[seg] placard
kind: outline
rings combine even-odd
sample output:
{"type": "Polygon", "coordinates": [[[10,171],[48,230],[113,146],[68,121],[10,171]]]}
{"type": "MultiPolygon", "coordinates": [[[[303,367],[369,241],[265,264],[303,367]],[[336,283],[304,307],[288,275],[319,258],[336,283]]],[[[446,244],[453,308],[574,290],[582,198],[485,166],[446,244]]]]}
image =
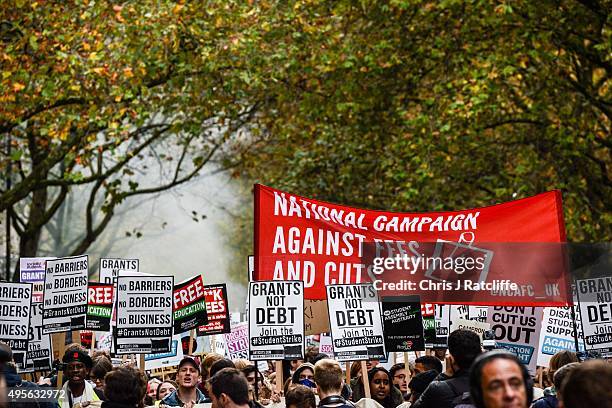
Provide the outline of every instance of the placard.
{"type": "Polygon", "coordinates": [[[303,293],[304,285],[302,281],[265,281],[261,282],[249,282],[249,353],[251,361],[270,360],[281,360],[304,359],[304,311],[303,293]]]}
{"type": "Polygon", "coordinates": [[[528,367],[529,371],[535,375],[539,336],[541,327],[543,312],[543,308],[531,307],[506,307],[496,306],[489,308],[487,321],[491,326],[491,330],[495,333],[496,348],[503,348],[515,354],[524,365],[528,367]]]}
{"type": "Polygon", "coordinates": [[[577,292],[580,305],[580,314],[583,326],[584,339],[587,350],[603,350],[607,352],[612,346],[612,277],[602,277],[604,278],[585,279],[576,281],[577,292]]]}
{"type": "MultiPolygon", "coordinates": [[[[539,339],[537,363],[538,366],[549,367],[549,362],[552,356],[560,351],[565,350],[576,352],[576,340],[574,336],[574,324],[578,329],[578,340],[580,351],[584,351],[584,346],[582,328],[580,321],[574,322],[572,315],[572,311],[570,307],[564,308],[543,308],[543,323],[539,339]]],[[[575,304],[576,313],[579,313],[575,304]]]]}
{"type": "Polygon", "coordinates": [[[120,354],[140,353],[151,354],[168,352],[170,348],[170,341],[172,336],[173,322],[172,308],[173,276],[146,276],[137,278],[119,275],[117,279],[117,333],[115,339],[115,353],[120,354]]]}
{"type": "Polygon", "coordinates": [[[88,255],[77,256],[46,260],[46,269],[43,302],[43,334],[62,332],[84,329],[87,309],[88,265],[88,255]]]}
{"type": "Polygon", "coordinates": [[[32,283],[12,283],[0,282],[0,341],[6,342],[13,352],[13,358],[18,369],[24,369],[26,362],[26,355],[28,348],[32,292],[32,283]]]}
{"type": "Polygon", "coordinates": [[[139,260],[137,259],[104,258],[101,258],[100,261],[99,279],[100,283],[105,283],[107,284],[114,283],[119,271],[122,270],[122,271],[139,272],[139,260]]]}
{"type": "Polygon", "coordinates": [[[95,282],[89,282],[88,291],[88,301],[86,327],[89,330],[104,331],[110,331],[110,324],[112,312],[113,300],[114,299],[113,292],[114,286],[111,282],[107,284],[95,282]]]}
{"type": "Polygon", "coordinates": [[[204,285],[204,291],[208,323],[205,325],[198,326],[197,331],[198,336],[203,336],[217,334],[227,333],[231,332],[229,309],[226,285],[224,284],[215,284],[213,285],[204,285]]]}
{"type": "Polygon", "coordinates": [[[235,325],[232,325],[230,333],[225,333],[224,336],[226,347],[226,353],[229,359],[233,360],[236,359],[249,359],[249,343],[248,322],[242,322],[235,325]]]}
{"type": "Polygon", "coordinates": [[[334,359],[333,346],[332,339],[330,335],[326,335],[322,334],[320,337],[319,348],[319,352],[325,354],[330,358],[334,359]]]}
{"type": "Polygon", "coordinates": [[[208,321],[207,314],[207,306],[205,301],[206,293],[201,274],[189,279],[174,286],[173,296],[174,318],[174,334],[180,334],[196,328],[201,325],[205,325],[208,321]]]}
{"type": "Polygon", "coordinates": [[[451,328],[451,332],[460,329],[467,330],[471,331],[475,333],[479,336],[481,341],[483,340],[483,335],[485,331],[490,330],[490,324],[481,322],[477,320],[458,319],[453,322],[453,326],[451,328]]]}
{"type": "Polygon", "coordinates": [[[50,334],[42,334],[42,325],[43,305],[40,301],[39,303],[32,303],[31,308],[29,333],[28,342],[28,351],[26,355],[26,361],[25,368],[19,371],[21,373],[29,373],[37,371],[47,371],[52,369],[52,348],[50,334]]]}
{"type": "Polygon", "coordinates": [[[164,367],[170,367],[178,365],[184,356],[182,347],[181,346],[181,339],[179,335],[174,335],[171,340],[170,350],[164,353],[148,354],[145,355],[145,370],[152,370],[164,367]]]}
{"type": "Polygon", "coordinates": [[[25,283],[32,283],[32,303],[43,303],[43,298],[45,275],[45,261],[56,258],[52,257],[37,257],[35,258],[20,258],[20,282],[25,283]]]}
{"type": "Polygon", "coordinates": [[[383,328],[379,301],[377,293],[372,284],[353,284],[349,285],[327,285],[327,298],[335,358],[339,361],[378,360],[386,358],[384,342],[383,328]]]}
{"type": "Polygon", "coordinates": [[[420,297],[414,296],[392,297],[384,297],[381,304],[385,342],[385,348],[387,352],[425,351],[425,343],[423,329],[423,321],[421,311],[420,297]]]}
{"type": "Polygon", "coordinates": [[[447,344],[448,336],[450,333],[450,305],[440,305],[436,304],[434,317],[435,323],[436,336],[437,342],[443,344],[447,344]]]}

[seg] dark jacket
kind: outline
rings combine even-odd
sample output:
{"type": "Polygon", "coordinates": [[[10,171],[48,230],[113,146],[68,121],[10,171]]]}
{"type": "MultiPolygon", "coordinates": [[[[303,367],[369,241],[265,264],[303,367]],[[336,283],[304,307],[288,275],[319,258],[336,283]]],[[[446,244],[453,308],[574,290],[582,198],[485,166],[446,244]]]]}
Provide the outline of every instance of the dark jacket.
{"type": "MultiPolygon", "coordinates": [[[[25,388],[32,389],[36,389],[40,388],[40,386],[32,382],[22,380],[20,376],[16,372],[14,368],[9,367],[5,367],[5,370],[0,375],[4,374],[5,379],[7,387],[25,388]]],[[[10,406],[16,408],[23,406],[33,408],[33,407],[44,408],[56,408],[58,405],[52,402],[43,402],[33,401],[31,402],[27,402],[11,403],[10,406]]]]}
{"type": "Polygon", "coordinates": [[[463,402],[464,397],[464,393],[469,392],[470,385],[469,382],[469,370],[460,370],[452,377],[448,377],[442,373],[432,382],[429,385],[419,398],[410,408],[451,408],[463,402]]]}
{"type": "Polygon", "coordinates": [[[552,395],[547,395],[533,402],[532,408],[557,408],[558,406],[558,400],[556,396],[552,395]]]}
{"type": "Polygon", "coordinates": [[[101,405],[101,408],[138,408],[135,406],[122,404],[114,402],[107,401],[103,401],[101,405]]]}

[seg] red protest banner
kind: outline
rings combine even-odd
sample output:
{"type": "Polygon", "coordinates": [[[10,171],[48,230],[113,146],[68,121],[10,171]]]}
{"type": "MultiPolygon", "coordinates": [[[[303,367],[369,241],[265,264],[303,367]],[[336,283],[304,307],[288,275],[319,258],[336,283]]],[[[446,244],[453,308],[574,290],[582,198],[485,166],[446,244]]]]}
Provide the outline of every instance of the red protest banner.
{"type": "MultiPolygon", "coordinates": [[[[403,254],[418,260],[409,273],[384,274],[387,281],[402,284],[394,288],[381,288],[388,291],[399,290],[406,294],[420,294],[422,302],[502,305],[523,304],[542,306],[559,306],[567,304],[563,259],[560,245],[540,244],[565,242],[560,191],[552,191],[527,198],[487,207],[455,211],[424,213],[400,213],[360,209],[306,198],[261,185],[255,185],[255,280],[304,280],[306,299],[325,299],[325,285],[375,281],[379,272],[372,268],[374,259],[384,253],[387,257],[403,254]],[[432,268],[425,260],[436,256],[443,260],[451,259],[453,266],[448,270],[432,268]],[[472,284],[458,287],[468,281],[482,286],[472,284]],[[472,264],[464,261],[473,255],[472,264]]],[[[401,269],[397,264],[385,270],[396,272],[401,269]]]]}
{"type": "Polygon", "coordinates": [[[202,336],[216,334],[227,333],[231,332],[229,310],[227,292],[225,284],[204,285],[204,291],[206,306],[206,310],[208,318],[208,323],[204,325],[198,326],[197,331],[198,336],[202,336]]]}

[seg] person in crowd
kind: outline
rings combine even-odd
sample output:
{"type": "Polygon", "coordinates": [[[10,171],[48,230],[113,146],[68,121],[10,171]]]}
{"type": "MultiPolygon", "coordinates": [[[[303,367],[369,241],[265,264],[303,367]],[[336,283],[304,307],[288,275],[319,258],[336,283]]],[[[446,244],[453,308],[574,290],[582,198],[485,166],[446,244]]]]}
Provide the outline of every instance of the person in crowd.
{"type": "Polygon", "coordinates": [[[406,371],[405,363],[399,363],[392,366],[389,372],[393,381],[393,385],[399,389],[403,396],[404,400],[407,400],[409,391],[408,386],[408,381],[410,381],[410,371],[406,371]]]}
{"type": "Polygon", "coordinates": [[[444,372],[446,368],[445,366],[446,362],[447,352],[447,348],[433,348],[433,352],[432,355],[439,360],[442,366],[442,368],[440,372],[444,372]]]}
{"type": "Polygon", "coordinates": [[[290,360],[290,375],[293,375],[298,368],[303,364],[304,364],[304,360],[290,360]]]}
{"type": "Polygon", "coordinates": [[[316,400],[315,395],[312,389],[308,387],[301,385],[297,385],[295,388],[288,392],[285,399],[285,406],[288,408],[316,408],[316,400]]]}
{"type": "Polygon", "coordinates": [[[443,373],[443,368],[442,364],[439,359],[434,356],[427,355],[419,357],[415,360],[415,365],[414,370],[416,374],[424,372],[431,370],[435,370],[439,373],[443,373]]]}
{"type": "Polygon", "coordinates": [[[263,380],[262,376],[257,369],[256,365],[249,365],[241,370],[247,381],[249,388],[249,400],[258,401],[262,398],[268,400],[270,397],[269,392],[262,396],[263,380]]]}
{"type": "Polygon", "coordinates": [[[80,347],[73,347],[65,353],[62,360],[65,365],[64,375],[67,380],[63,386],[63,397],[59,399],[59,404],[61,408],[72,408],[76,403],[82,406],[95,401],[100,401],[104,399],[104,395],[101,390],[97,390],[87,379],[93,363],[90,357],[87,353],[82,351],[80,347]]]}
{"type": "Polygon", "coordinates": [[[90,371],[89,380],[95,384],[96,388],[103,391],[105,386],[104,379],[107,373],[111,371],[113,368],[111,361],[103,355],[100,355],[93,360],[93,365],[90,371]]]}
{"type": "Polygon", "coordinates": [[[200,367],[194,359],[190,357],[185,357],[180,362],[178,366],[178,372],[176,378],[178,386],[177,390],[171,393],[164,398],[160,404],[161,405],[172,406],[180,406],[182,407],[186,405],[190,406],[194,404],[203,403],[207,397],[196,387],[200,378],[200,367]]]}
{"type": "Polygon", "coordinates": [[[107,400],[102,402],[101,408],[142,408],[144,399],[146,394],[147,382],[143,374],[138,369],[127,367],[119,367],[108,373],[105,378],[105,395],[107,400]]]}
{"type": "Polygon", "coordinates": [[[577,367],[581,363],[575,362],[570,362],[572,363],[565,364],[561,367],[555,370],[553,378],[553,385],[554,393],[550,393],[537,400],[532,404],[532,408],[555,408],[559,407],[557,391],[560,390],[562,384],[567,375],[573,369],[577,367]]]}
{"type": "Polygon", "coordinates": [[[214,362],[210,368],[209,373],[209,377],[213,377],[216,373],[222,369],[227,368],[237,368],[232,360],[224,358],[214,362]]]}
{"type": "Polygon", "coordinates": [[[157,388],[155,398],[155,406],[159,406],[161,400],[171,393],[177,390],[178,385],[175,381],[169,380],[164,380],[157,388]]]}
{"type": "Polygon", "coordinates": [[[429,370],[415,375],[410,381],[408,387],[410,391],[408,400],[411,404],[418,400],[421,395],[429,385],[439,374],[436,370],[429,370]]]}
{"type": "Polygon", "coordinates": [[[209,372],[210,368],[214,362],[225,358],[221,355],[216,353],[208,353],[202,361],[201,365],[200,370],[202,381],[200,389],[205,393],[206,388],[205,386],[206,382],[210,377],[209,372]]]}
{"type": "Polygon", "coordinates": [[[300,384],[305,385],[311,388],[315,388],[314,375],[314,365],[310,363],[303,363],[295,370],[293,374],[291,379],[293,384],[300,384]]]}
{"type": "Polygon", "coordinates": [[[481,355],[473,363],[470,374],[470,397],[476,408],[528,408],[533,399],[533,382],[527,369],[514,354],[501,350],[494,350],[481,355]]]}
{"type": "Polygon", "coordinates": [[[612,408],[612,364],[603,360],[589,360],[571,369],[562,382],[558,393],[559,403],[559,408],[612,408]]]}
{"type": "Polygon", "coordinates": [[[310,346],[306,348],[306,351],[304,356],[305,358],[305,362],[310,362],[308,363],[314,364],[315,363],[311,360],[316,357],[319,353],[319,347],[317,346],[310,346]]]}
{"type": "Polygon", "coordinates": [[[553,385],[552,387],[545,389],[544,394],[547,395],[556,395],[556,389],[559,388],[554,386],[554,376],[557,370],[562,367],[566,365],[571,363],[575,363],[580,362],[575,352],[567,350],[563,350],[558,352],[552,356],[549,362],[549,366],[547,371],[547,375],[548,379],[553,385]]]}
{"type": "Polygon", "coordinates": [[[153,405],[155,401],[155,397],[157,393],[157,389],[161,383],[161,382],[162,381],[157,378],[151,378],[147,383],[147,387],[145,399],[144,403],[146,407],[147,406],[153,405]]]}
{"type": "MultiPolygon", "coordinates": [[[[17,374],[17,370],[13,360],[13,353],[11,348],[5,343],[0,341],[0,380],[6,389],[6,387],[29,390],[38,389],[41,387],[33,382],[22,380],[21,376],[17,374]]],[[[39,408],[55,408],[55,403],[34,401],[33,402],[15,403],[6,403],[6,407],[10,406],[12,408],[30,407],[39,408]]],[[[0,399],[6,395],[0,393],[0,399]]]]}
{"type": "Polygon", "coordinates": [[[464,393],[468,393],[470,388],[469,381],[469,369],[472,363],[481,352],[482,350],[479,336],[475,333],[467,330],[460,329],[452,332],[448,338],[448,350],[451,355],[447,358],[446,371],[437,376],[435,381],[432,381],[412,407],[417,408],[443,408],[452,407],[463,401],[464,397],[464,393]]]}
{"type": "Polygon", "coordinates": [[[212,406],[218,408],[250,408],[248,394],[248,384],[243,374],[238,370],[234,368],[224,368],[209,379],[209,383],[211,394],[212,406]]]}
{"type": "MultiPolygon", "coordinates": [[[[386,408],[394,408],[403,403],[403,397],[399,389],[391,385],[393,384],[392,379],[388,371],[382,367],[375,367],[367,372],[367,377],[370,387],[371,398],[373,399],[386,408]]],[[[353,401],[356,402],[365,397],[365,392],[362,381],[359,381],[353,389],[353,401]]]]}
{"type": "Polygon", "coordinates": [[[344,377],[341,366],[337,361],[330,359],[322,359],[315,364],[314,373],[314,380],[317,385],[317,389],[320,400],[319,404],[319,408],[354,408],[353,404],[342,396],[343,382],[344,377]]]}

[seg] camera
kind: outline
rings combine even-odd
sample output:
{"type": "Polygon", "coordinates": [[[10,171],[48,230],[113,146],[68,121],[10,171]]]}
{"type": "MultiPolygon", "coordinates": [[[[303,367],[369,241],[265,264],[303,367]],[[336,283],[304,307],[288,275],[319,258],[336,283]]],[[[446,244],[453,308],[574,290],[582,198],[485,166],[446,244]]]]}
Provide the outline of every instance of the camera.
{"type": "Polygon", "coordinates": [[[490,351],[494,349],[496,345],[495,340],[495,334],[493,330],[485,330],[483,333],[483,349],[486,351],[490,351]]]}

